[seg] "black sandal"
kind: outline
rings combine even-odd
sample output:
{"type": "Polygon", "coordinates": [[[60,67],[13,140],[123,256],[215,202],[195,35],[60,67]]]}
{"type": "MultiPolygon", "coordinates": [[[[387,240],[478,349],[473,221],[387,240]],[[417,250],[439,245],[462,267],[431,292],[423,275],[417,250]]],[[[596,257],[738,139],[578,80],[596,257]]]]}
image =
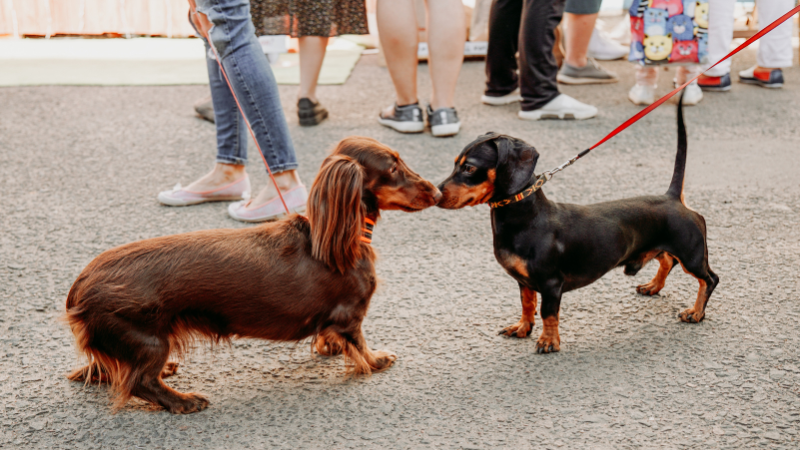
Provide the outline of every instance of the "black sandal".
{"type": "Polygon", "coordinates": [[[314,103],[308,98],[302,98],[298,100],[298,112],[299,122],[301,126],[313,126],[319,124],[328,117],[328,111],[318,102],[314,103]]]}

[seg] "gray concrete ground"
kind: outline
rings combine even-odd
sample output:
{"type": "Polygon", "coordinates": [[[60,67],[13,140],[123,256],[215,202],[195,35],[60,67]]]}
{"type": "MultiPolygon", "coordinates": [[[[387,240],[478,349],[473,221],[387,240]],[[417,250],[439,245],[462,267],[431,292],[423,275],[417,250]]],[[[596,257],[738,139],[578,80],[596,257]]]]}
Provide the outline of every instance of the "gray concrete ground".
{"type": "MultiPolygon", "coordinates": [[[[690,142],[687,201],[707,218],[710,263],[721,278],[701,325],[680,324],[675,314],[695,301],[696,280],[675,270],[660,297],[638,297],[633,288],[655,275],[654,263],[632,279],[615,270],[592,285],[564,296],[562,314],[562,352],[549,355],[535,355],[535,337],[542,330],[539,319],[531,339],[497,337],[498,330],[519,320],[518,286],[493,259],[487,206],[459,211],[432,209],[416,214],[386,213],[374,233],[382,282],[364,325],[372,348],[393,350],[400,357],[390,371],[361,379],[345,378],[343,358],[313,357],[308,345],[239,340],[230,347],[196,349],[168,383],[180,390],[204,392],[211,400],[209,409],[190,416],[174,416],[135,400],[113,415],[107,389],[70,383],[63,375],[79,364],[69,329],[59,321],[69,287],[83,267],[104,249],[140,239],[207,228],[247,226],[228,219],[224,203],[173,209],[157,205],[156,192],[197,177],[210,167],[214,153],[214,127],[194,117],[191,103],[208,92],[206,87],[49,87],[0,89],[0,368],[0,446],[7,448],[202,448],[466,448],[797,448],[800,419],[800,346],[797,266],[800,262],[800,153],[797,146],[800,120],[800,69],[786,70],[786,87],[776,91],[736,84],[731,93],[708,94],[700,106],[687,109],[690,142]]],[[[523,122],[516,118],[517,106],[493,108],[480,104],[483,62],[466,63],[458,87],[458,108],[465,127],[455,139],[400,135],[375,124],[376,111],[393,99],[388,76],[372,56],[365,56],[345,86],[320,88],[320,95],[332,118],[314,129],[297,127],[293,87],[281,87],[305,180],[309,183],[326,153],[338,139],[355,134],[374,137],[394,147],[422,175],[438,182],[450,172],[455,154],[478,134],[491,130],[526,138],[541,151],[539,170],[551,168],[591,144],[638,110],[625,99],[634,71],[626,61],[606,64],[622,76],[619,85],[564,87],[564,91],[601,108],[599,118],[583,122],[523,122]]],[[[545,192],[555,200],[582,203],[664,192],[670,179],[676,146],[674,106],[667,104],[546,185],[545,192]]],[[[258,188],[267,181],[257,155],[250,155],[258,188]]],[[[425,65],[420,67],[421,99],[428,98],[430,86],[425,65]]],[[[734,71],[754,63],[753,51],[736,57],[734,71]]],[[[661,73],[662,92],[671,85],[671,74],[661,73]]]]}

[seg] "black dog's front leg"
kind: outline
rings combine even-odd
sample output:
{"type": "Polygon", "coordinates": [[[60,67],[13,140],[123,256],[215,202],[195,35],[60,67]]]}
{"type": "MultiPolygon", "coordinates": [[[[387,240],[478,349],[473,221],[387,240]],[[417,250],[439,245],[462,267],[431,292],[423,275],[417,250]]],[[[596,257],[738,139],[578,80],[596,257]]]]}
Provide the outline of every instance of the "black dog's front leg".
{"type": "Polygon", "coordinates": [[[537,342],[537,353],[547,353],[560,351],[559,318],[560,303],[562,294],[563,280],[559,278],[547,279],[541,293],[542,299],[540,312],[543,322],[543,330],[537,342]]]}

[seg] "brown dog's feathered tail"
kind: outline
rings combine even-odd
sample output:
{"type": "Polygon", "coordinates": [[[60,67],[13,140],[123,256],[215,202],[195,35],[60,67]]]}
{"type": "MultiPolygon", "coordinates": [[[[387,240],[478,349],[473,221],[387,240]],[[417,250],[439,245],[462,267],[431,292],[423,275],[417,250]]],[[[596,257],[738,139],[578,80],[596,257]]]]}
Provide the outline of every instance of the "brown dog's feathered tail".
{"type": "Polygon", "coordinates": [[[683,92],[679,100],[677,110],[678,140],[678,146],[673,175],[671,183],[666,195],[679,199],[683,197],[683,189],[685,177],[685,172],[687,153],[687,137],[683,114],[683,92]]]}

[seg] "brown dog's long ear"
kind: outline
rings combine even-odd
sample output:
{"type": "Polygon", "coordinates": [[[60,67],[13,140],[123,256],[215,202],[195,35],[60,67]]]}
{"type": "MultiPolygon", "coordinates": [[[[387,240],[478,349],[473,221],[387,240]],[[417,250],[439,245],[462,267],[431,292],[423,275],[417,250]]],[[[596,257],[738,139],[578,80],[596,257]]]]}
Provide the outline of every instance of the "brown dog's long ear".
{"type": "Polygon", "coordinates": [[[365,215],[362,204],[362,196],[364,180],[364,170],[354,159],[343,155],[333,155],[326,158],[311,188],[308,201],[308,215],[311,227],[312,256],[324,263],[329,267],[342,273],[355,266],[356,261],[362,257],[360,237],[365,215]]]}
{"type": "Polygon", "coordinates": [[[525,188],[531,181],[539,155],[535,148],[521,140],[506,136],[500,136],[493,140],[497,148],[498,153],[497,172],[495,186],[496,192],[506,194],[516,194],[525,188]]]}

